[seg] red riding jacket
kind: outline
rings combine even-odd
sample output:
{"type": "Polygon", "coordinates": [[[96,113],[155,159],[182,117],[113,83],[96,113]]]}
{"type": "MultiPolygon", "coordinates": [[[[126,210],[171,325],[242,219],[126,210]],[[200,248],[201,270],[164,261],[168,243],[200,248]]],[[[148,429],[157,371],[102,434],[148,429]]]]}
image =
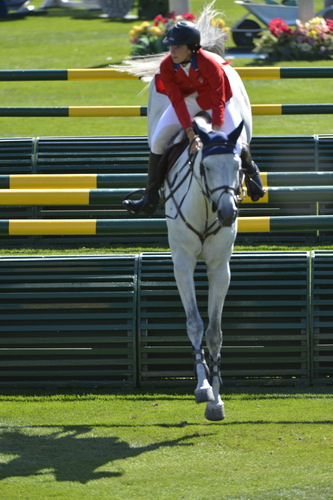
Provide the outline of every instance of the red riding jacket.
{"type": "Polygon", "coordinates": [[[197,91],[198,95],[196,99],[199,106],[205,110],[212,109],[212,125],[222,126],[224,119],[224,114],[225,104],[232,96],[232,92],[229,81],[223,69],[223,66],[219,63],[206,51],[200,49],[192,55],[191,64],[188,76],[179,64],[174,64],[170,54],[163,59],[160,65],[160,73],[155,76],[156,91],[166,94],[169,98],[176,112],[178,118],[183,128],[186,129],[192,126],[192,121],[183,98],[197,91]]]}

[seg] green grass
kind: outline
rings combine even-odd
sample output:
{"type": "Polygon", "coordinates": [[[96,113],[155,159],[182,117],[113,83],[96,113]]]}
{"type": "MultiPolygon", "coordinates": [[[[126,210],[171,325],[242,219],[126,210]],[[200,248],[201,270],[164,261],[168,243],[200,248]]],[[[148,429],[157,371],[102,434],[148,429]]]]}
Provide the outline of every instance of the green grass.
{"type": "MultiPolygon", "coordinates": [[[[167,245],[162,246],[158,244],[142,246],[134,245],[119,245],[117,244],[108,246],[98,245],[98,241],[96,245],[81,247],[83,246],[72,246],[68,245],[65,249],[61,244],[57,247],[55,244],[53,247],[49,245],[43,247],[42,243],[38,245],[38,248],[33,247],[17,248],[0,248],[0,257],[22,256],[41,255],[45,256],[58,255],[85,255],[124,254],[137,254],[143,252],[171,252],[167,245]]],[[[333,245],[306,245],[302,244],[298,245],[294,244],[286,245],[271,245],[236,245],[234,251],[237,252],[269,252],[273,251],[278,252],[294,251],[297,252],[319,250],[333,250],[333,245]]]]}
{"type": "Polygon", "coordinates": [[[7,500],[21,499],[32,500],[57,498],[64,499],[185,499],[248,500],[303,499],[324,500],[332,498],[332,397],[326,387],[318,387],[306,392],[300,389],[239,392],[227,392],[224,397],[227,419],[222,423],[210,423],[203,418],[204,407],[195,404],[191,393],[147,393],[143,392],[116,394],[99,391],[91,393],[54,393],[40,394],[7,392],[1,396],[0,481],[1,497],[7,500]]]}

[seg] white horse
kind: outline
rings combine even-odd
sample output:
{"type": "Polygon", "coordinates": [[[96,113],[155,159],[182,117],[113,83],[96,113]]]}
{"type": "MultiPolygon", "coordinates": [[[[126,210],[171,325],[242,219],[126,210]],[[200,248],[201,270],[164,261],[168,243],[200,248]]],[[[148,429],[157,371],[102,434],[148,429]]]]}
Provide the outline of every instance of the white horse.
{"type": "Polygon", "coordinates": [[[220,396],[220,353],[222,345],[221,319],[224,301],[229,287],[230,277],[229,263],[237,233],[237,197],[241,188],[240,174],[241,162],[236,145],[243,126],[243,121],[238,128],[227,136],[221,133],[209,132],[203,128],[197,128],[203,147],[190,162],[188,149],[181,156],[166,178],[163,190],[169,242],[174,266],[174,273],[177,285],[185,311],[187,320],[187,333],[194,351],[197,379],[198,383],[194,393],[197,403],[207,402],[205,415],[207,419],[216,421],[224,419],[224,406],[220,396]],[[211,373],[209,373],[202,346],[204,331],[204,325],[197,306],[194,279],[195,266],[199,257],[206,261],[209,286],[208,309],[209,320],[205,335],[211,361],[211,373]]]}
{"type": "MultiPolygon", "coordinates": [[[[234,95],[227,104],[226,110],[229,114],[228,122],[234,126],[225,135],[209,132],[209,125],[200,120],[201,127],[198,131],[203,144],[203,150],[199,152],[191,165],[189,161],[189,150],[185,151],[167,177],[162,190],[165,201],[165,210],[167,221],[169,243],[173,261],[175,278],[187,318],[187,333],[193,347],[198,384],[195,390],[196,402],[207,402],[205,414],[206,419],[217,421],[224,419],[224,405],[219,393],[221,384],[220,369],[220,353],[222,345],[221,319],[224,302],[229,286],[230,278],[229,263],[237,233],[237,194],[240,190],[240,175],[241,161],[239,156],[243,143],[250,143],[252,136],[252,118],[250,102],[242,81],[235,69],[228,65],[223,65],[234,95]],[[193,274],[198,258],[206,261],[209,286],[209,295],[208,306],[209,322],[205,333],[206,341],[211,361],[210,374],[206,363],[202,346],[204,331],[204,326],[197,307],[193,274]],[[214,146],[214,141],[225,143],[225,148],[214,146]],[[215,150],[219,154],[205,154],[215,150]]],[[[150,139],[161,115],[170,103],[166,96],[157,92],[153,80],[149,89],[148,109],[148,139],[150,139]]],[[[213,55],[222,65],[225,61],[218,55],[213,55]]],[[[181,132],[175,142],[181,139],[183,134],[181,132]]]]}
{"type": "MultiPolygon", "coordinates": [[[[206,402],[205,417],[210,420],[216,421],[224,419],[224,405],[220,395],[220,367],[222,340],[221,326],[223,305],[230,284],[230,273],[229,264],[237,232],[237,197],[241,190],[241,163],[240,154],[243,144],[250,144],[252,136],[252,118],[250,102],[242,81],[235,69],[225,63],[220,49],[221,33],[212,29],[211,19],[216,13],[213,9],[214,2],[205,8],[198,23],[202,36],[204,49],[211,51],[216,59],[220,62],[229,80],[233,95],[226,106],[225,113],[229,113],[230,130],[224,129],[224,133],[211,132],[209,125],[201,119],[197,131],[200,136],[203,146],[194,158],[190,158],[189,148],[182,154],[166,178],[161,193],[164,198],[169,242],[173,260],[175,277],[187,319],[187,333],[194,351],[197,382],[195,396],[197,403],[206,402]],[[206,362],[203,349],[204,325],[197,306],[194,279],[195,266],[200,257],[206,262],[209,283],[208,312],[209,319],[205,334],[206,342],[211,360],[210,373],[206,362]]],[[[148,138],[149,144],[159,119],[170,102],[167,96],[156,91],[154,78],[150,85],[148,103],[148,138]]],[[[162,56],[158,57],[128,62],[126,69],[138,76],[156,74],[162,56]]],[[[180,141],[183,135],[181,131],[175,142],[180,141]]]]}

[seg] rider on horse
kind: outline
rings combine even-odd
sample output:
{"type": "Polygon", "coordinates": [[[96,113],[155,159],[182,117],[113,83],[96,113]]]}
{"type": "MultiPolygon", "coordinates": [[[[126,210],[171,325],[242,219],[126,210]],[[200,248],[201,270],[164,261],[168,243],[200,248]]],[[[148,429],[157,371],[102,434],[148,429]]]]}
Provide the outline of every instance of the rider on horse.
{"type": "MultiPolygon", "coordinates": [[[[170,46],[170,53],[161,61],[159,73],[155,75],[155,83],[157,91],[167,95],[171,103],[160,118],[151,140],[151,150],[149,158],[147,187],[142,198],[136,201],[127,199],[123,202],[128,212],[135,215],[142,211],[148,215],[152,215],[159,206],[159,187],[156,181],[157,173],[157,166],[171,139],[182,127],[191,145],[189,153],[194,154],[202,145],[194,130],[192,121],[195,115],[204,110],[210,115],[213,131],[224,131],[235,128],[231,114],[228,110],[228,104],[232,96],[232,90],[222,64],[214,58],[210,52],[203,50],[200,46],[201,37],[200,32],[193,23],[186,21],[179,21],[168,31],[164,42],[170,46]]],[[[259,169],[252,159],[248,144],[244,141],[241,148],[240,155],[248,193],[254,202],[264,195],[259,169]]]]}

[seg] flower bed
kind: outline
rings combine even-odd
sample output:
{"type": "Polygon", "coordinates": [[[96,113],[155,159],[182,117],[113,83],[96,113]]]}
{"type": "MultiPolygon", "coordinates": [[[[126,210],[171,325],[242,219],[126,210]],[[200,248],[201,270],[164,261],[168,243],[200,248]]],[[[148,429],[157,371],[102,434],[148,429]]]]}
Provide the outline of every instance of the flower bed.
{"type": "Polygon", "coordinates": [[[262,34],[259,38],[254,40],[255,46],[254,53],[266,55],[272,61],[333,59],[333,20],[316,17],[303,24],[298,20],[295,27],[288,26],[284,20],[276,18],[269,23],[269,31],[262,34]]]}
{"type": "MultiPolygon", "coordinates": [[[[163,42],[163,41],[168,30],[177,22],[181,20],[186,20],[192,22],[197,18],[191,13],[185,13],[176,16],[174,13],[170,13],[167,18],[161,15],[156,16],[152,22],[145,21],[139,25],[134,26],[129,33],[131,43],[133,44],[131,52],[131,56],[137,56],[160,53],[168,50],[168,47],[163,42]]],[[[212,24],[216,27],[228,32],[228,28],[226,27],[223,19],[219,18],[212,20],[212,24]]]]}
{"type": "Polygon", "coordinates": [[[176,16],[173,12],[167,17],[160,15],[156,16],[152,22],[145,21],[139,25],[134,26],[129,33],[130,37],[130,41],[133,45],[131,55],[141,55],[156,54],[168,50],[168,47],[163,42],[166,33],[177,21],[182,20],[193,21],[196,17],[191,13],[186,13],[176,16]]]}

